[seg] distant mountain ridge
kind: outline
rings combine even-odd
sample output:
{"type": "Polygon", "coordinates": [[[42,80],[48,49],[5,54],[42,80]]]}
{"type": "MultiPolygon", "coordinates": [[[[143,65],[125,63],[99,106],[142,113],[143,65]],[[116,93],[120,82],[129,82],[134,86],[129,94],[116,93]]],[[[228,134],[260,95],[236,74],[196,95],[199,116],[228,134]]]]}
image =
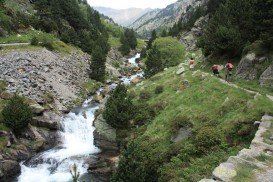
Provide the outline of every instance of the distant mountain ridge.
{"type": "Polygon", "coordinates": [[[144,9],[138,8],[120,9],[115,9],[104,7],[93,7],[94,9],[103,14],[111,18],[117,23],[123,26],[127,26],[131,24],[140,17],[145,14],[153,10],[153,9],[148,8],[144,9]]]}
{"type": "Polygon", "coordinates": [[[148,12],[131,24],[129,27],[134,29],[138,34],[144,37],[149,37],[152,30],[156,30],[158,31],[162,29],[168,27],[166,28],[172,27],[174,23],[178,21],[182,14],[186,14],[190,7],[196,7],[203,4],[206,0],[180,0],[176,2],[167,6],[167,7],[163,9],[159,9],[148,12]]]}

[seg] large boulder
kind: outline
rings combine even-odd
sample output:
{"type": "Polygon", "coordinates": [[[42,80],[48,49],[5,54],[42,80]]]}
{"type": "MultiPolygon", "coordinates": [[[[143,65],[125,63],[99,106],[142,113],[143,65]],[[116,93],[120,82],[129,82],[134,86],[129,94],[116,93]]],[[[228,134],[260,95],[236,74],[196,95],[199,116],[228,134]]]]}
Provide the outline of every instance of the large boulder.
{"type": "Polygon", "coordinates": [[[231,179],[235,177],[237,174],[236,169],[235,171],[236,167],[233,165],[235,164],[229,163],[221,163],[213,172],[213,178],[220,181],[231,181],[231,179]]]}
{"type": "Polygon", "coordinates": [[[34,126],[47,128],[51,130],[57,130],[59,126],[59,123],[61,119],[61,117],[53,112],[49,111],[48,112],[44,112],[42,116],[40,116],[34,117],[30,123],[30,124],[34,126]]]}
{"type": "Polygon", "coordinates": [[[273,64],[269,66],[263,73],[260,77],[260,81],[259,79],[261,85],[264,86],[273,86],[273,64]]]}
{"type": "Polygon", "coordinates": [[[94,126],[96,129],[94,132],[94,144],[98,147],[104,151],[109,151],[118,152],[119,150],[119,148],[116,139],[116,130],[108,124],[106,122],[103,118],[102,114],[99,114],[94,121],[94,126]]]}
{"type": "Polygon", "coordinates": [[[3,160],[5,161],[0,161],[0,181],[9,181],[9,179],[18,175],[19,173],[20,175],[21,169],[19,163],[17,161],[9,160],[3,160]]]}
{"type": "Polygon", "coordinates": [[[267,59],[264,57],[257,57],[255,53],[249,53],[242,58],[237,68],[236,73],[237,77],[242,79],[251,80],[258,79],[259,75],[259,72],[262,72],[267,68],[262,66],[262,64],[266,62],[267,59]]]}
{"type": "Polygon", "coordinates": [[[32,111],[33,114],[37,115],[41,115],[45,110],[45,108],[40,105],[36,103],[37,104],[31,104],[30,107],[32,111]]]}

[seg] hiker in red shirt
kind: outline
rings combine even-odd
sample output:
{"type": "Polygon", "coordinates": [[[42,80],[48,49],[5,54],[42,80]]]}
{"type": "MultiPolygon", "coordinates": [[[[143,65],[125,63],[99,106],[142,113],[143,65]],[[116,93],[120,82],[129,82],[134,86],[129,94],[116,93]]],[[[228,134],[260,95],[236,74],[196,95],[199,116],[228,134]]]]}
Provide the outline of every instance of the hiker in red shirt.
{"type": "Polygon", "coordinates": [[[212,69],[214,76],[220,77],[219,76],[219,69],[220,65],[214,64],[211,69],[212,69]]]}
{"type": "Polygon", "coordinates": [[[191,70],[193,70],[195,65],[195,61],[192,57],[189,62],[190,71],[191,70]]]}
{"type": "Polygon", "coordinates": [[[232,71],[234,67],[231,62],[232,61],[228,61],[226,65],[225,64],[226,71],[226,75],[225,79],[228,83],[229,82],[231,81],[232,71]]]}

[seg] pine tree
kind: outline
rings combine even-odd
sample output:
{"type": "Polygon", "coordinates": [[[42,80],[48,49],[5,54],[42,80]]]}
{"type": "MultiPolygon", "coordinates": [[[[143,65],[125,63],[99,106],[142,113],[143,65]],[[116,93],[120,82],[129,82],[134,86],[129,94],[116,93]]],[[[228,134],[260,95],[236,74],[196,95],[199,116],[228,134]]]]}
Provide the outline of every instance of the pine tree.
{"type": "Polygon", "coordinates": [[[167,33],[166,29],[162,29],[164,30],[162,31],[160,36],[163,37],[167,37],[168,35],[168,31],[167,33]]]}
{"type": "Polygon", "coordinates": [[[123,55],[125,55],[129,54],[131,49],[135,49],[137,45],[137,40],[135,34],[135,32],[131,29],[126,29],[122,35],[121,34],[120,40],[121,44],[122,44],[120,48],[119,49],[123,55]]]}
{"type": "Polygon", "coordinates": [[[129,122],[133,117],[134,111],[132,102],[130,98],[128,97],[127,93],[127,89],[125,85],[121,84],[119,84],[111,95],[107,101],[105,109],[103,116],[107,123],[111,125],[112,127],[117,128],[126,128],[129,126],[129,122]]]}
{"type": "Polygon", "coordinates": [[[157,47],[158,46],[152,46],[152,47],[149,52],[147,57],[145,73],[145,77],[149,78],[150,77],[163,70],[164,68],[164,66],[162,62],[160,52],[157,47]]]}
{"type": "Polygon", "coordinates": [[[92,52],[92,60],[90,64],[91,74],[90,73],[90,78],[98,81],[103,82],[105,79],[105,71],[106,67],[105,65],[106,61],[106,57],[105,53],[104,53],[102,48],[96,45],[92,52]]]}
{"type": "Polygon", "coordinates": [[[157,38],[157,34],[155,30],[153,30],[151,36],[151,37],[148,42],[147,45],[147,50],[151,49],[153,41],[157,38]]]}

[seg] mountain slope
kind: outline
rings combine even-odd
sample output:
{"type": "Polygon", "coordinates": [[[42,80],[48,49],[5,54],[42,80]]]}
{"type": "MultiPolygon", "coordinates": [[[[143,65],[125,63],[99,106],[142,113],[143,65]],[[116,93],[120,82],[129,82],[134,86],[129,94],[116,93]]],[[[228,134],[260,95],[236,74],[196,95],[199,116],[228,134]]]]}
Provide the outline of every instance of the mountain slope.
{"type": "Polygon", "coordinates": [[[143,15],[153,10],[148,8],[146,9],[135,8],[123,9],[115,9],[103,7],[94,7],[94,9],[107,16],[111,18],[117,23],[123,26],[127,26],[134,22],[136,20],[143,15]]]}
{"type": "Polygon", "coordinates": [[[200,0],[202,1],[196,0],[181,0],[169,5],[165,8],[161,10],[157,11],[149,12],[144,15],[137,20],[132,24],[129,26],[132,28],[139,34],[143,36],[148,37],[152,30],[154,30],[154,29],[158,31],[163,28],[168,27],[168,28],[178,21],[182,14],[186,14],[188,10],[192,8],[190,7],[196,7],[204,3],[207,0],[200,0]]]}

